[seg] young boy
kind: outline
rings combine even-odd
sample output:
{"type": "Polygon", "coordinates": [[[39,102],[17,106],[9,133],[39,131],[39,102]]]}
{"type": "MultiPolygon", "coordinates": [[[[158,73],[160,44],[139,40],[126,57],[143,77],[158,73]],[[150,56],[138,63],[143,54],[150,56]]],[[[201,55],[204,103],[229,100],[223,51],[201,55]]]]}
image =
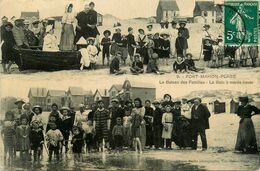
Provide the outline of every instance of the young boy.
{"type": "Polygon", "coordinates": [[[141,60],[141,58],[139,54],[135,54],[133,64],[132,62],[132,67],[130,69],[133,74],[139,74],[144,72],[144,69],[143,64],[141,60]]]}
{"type": "Polygon", "coordinates": [[[52,122],[53,123],[48,123],[50,124],[50,128],[51,128],[46,134],[46,141],[48,141],[49,158],[49,161],[52,161],[53,152],[56,157],[57,161],[59,161],[60,157],[59,155],[60,145],[63,140],[63,136],[61,132],[57,128],[57,127],[56,123],[52,122]]]}
{"type": "Polygon", "coordinates": [[[128,53],[130,57],[131,62],[133,62],[134,51],[136,46],[135,38],[133,34],[133,29],[134,28],[130,27],[128,29],[127,42],[128,40],[128,53]]]}
{"type": "Polygon", "coordinates": [[[115,147],[118,153],[122,150],[123,143],[124,127],[122,125],[122,120],[119,116],[117,119],[117,124],[113,127],[112,134],[115,144],[115,147]]]}
{"type": "Polygon", "coordinates": [[[178,56],[176,61],[174,62],[173,66],[173,70],[174,72],[180,74],[178,73],[183,73],[187,72],[187,70],[188,68],[186,63],[182,57],[178,56]]]}
{"type": "Polygon", "coordinates": [[[153,114],[153,121],[154,137],[154,141],[155,149],[157,149],[161,150],[163,146],[162,131],[163,127],[162,122],[162,118],[163,112],[160,107],[160,102],[159,100],[155,100],[153,103],[153,104],[155,108],[153,114]]]}
{"type": "Polygon", "coordinates": [[[160,71],[157,64],[158,54],[154,53],[153,52],[152,57],[147,66],[146,72],[149,73],[154,73],[159,75],[164,74],[164,73],[160,71]]]}
{"type": "Polygon", "coordinates": [[[101,40],[101,45],[103,46],[102,53],[102,63],[104,67],[105,59],[106,57],[107,59],[107,63],[108,67],[109,65],[110,49],[111,41],[110,37],[111,33],[109,30],[105,30],[103,34],[104,34],[105,37],[101,40]]]}
{"type": "Polygon", "coordinates": [[[183,37],[181,32],[178,32],[178,37],[176,38],[175,45],[177,56],[184,57],[183,51],[184,49],[185,38],[183,37]]]}
{"type": "Polygon", "coordinates": [[[120,58],[122,57],[122,53],[119,51],[117,51],[115,56],[112,60],[110,66],[110,74],[119,75],[124,74],[125,72],[125,71],[120,69],[120,58]]]}
{"type": "Polygon", "coordinates": [[[73,135],[71,143],[72,145],[72,149],[74,156],[74,162],[79,161],[81,161],[82,157],[81,155],[84,144],[84,131],[83,131],[77,126],[73,126],[72,133],[73,135]]]}

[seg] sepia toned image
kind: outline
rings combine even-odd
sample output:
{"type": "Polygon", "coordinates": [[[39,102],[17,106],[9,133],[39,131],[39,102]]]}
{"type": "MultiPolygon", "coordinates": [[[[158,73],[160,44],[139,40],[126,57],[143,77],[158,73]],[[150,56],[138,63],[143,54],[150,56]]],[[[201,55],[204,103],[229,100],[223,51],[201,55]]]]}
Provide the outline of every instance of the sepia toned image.
{"type": "Polygon", "coordinates": [[[260,131],[260,106],[259,13],[259,1],[255,0],[238,1],[233,0],[71,0],[0,0],[1,33],[0,70],[0,129],[1,133],[0,144],[0,170],[156,170],[258,170],[260,163],[259,157],[260,131]]]}

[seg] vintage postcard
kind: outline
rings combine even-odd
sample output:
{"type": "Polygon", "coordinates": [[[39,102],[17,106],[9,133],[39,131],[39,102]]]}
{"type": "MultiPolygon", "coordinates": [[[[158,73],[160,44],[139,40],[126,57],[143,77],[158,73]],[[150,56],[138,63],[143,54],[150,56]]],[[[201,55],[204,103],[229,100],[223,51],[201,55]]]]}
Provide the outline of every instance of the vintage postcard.
{"type": "Polygon", "coordinates": [[[259,170],[260,119],[260,69],[259,50],[260,2],[255,0],[93,0],[0,0],[1,34],[0,63],[0,171],[19,170],[164,170],[259,170]]]}

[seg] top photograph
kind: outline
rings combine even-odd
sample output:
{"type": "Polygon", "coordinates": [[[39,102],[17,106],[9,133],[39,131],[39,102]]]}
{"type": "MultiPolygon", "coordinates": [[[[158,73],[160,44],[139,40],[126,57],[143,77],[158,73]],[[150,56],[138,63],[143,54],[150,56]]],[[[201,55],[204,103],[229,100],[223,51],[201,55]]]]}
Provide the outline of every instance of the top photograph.
{"type": "Polygon", "coordinates": [[[55,73],[70,75],[78,74],[83,76],[90,75],[131,75],[152,74],[157,75],[191,73],[217,73],[222,72],[227,73],[252,72],[256,73],[260,71],[259,49],[260,21],[259,1],[255,0],[242,1],[224,0],[144,0],[108,0],[104,1],[98,0],[18,0],[0,0],[1,33],[0,72],[5,78],[11,75],[31,75],[40,76],[43,72],[51,75],[55,73]]]}

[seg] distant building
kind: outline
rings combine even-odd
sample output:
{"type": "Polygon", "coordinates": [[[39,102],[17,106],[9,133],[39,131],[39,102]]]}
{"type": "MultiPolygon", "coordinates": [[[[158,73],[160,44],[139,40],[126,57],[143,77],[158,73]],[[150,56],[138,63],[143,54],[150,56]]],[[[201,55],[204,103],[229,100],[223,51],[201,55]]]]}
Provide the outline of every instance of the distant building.
{"type": "Polygon", "coordinates": [[[123,88],[123,85],[119,84],[115,84],[113,85],[112,85],[110,89],[108,91],[110,99],[112,99],[116,97],[117,97],[118,93],[120,93],[123,88]]]}
{"type": "Polygon", "coordinates": [[[110,103],[110,99],[109,97],[108,90],[106,89],[97,89],[94,94],[93,97],[94,97],[94,101],[96,102],[100,100],[103,100],[106,108],[107,107],[108,107],[110,103]]]}
{"type": "Polygon", "coordinates": [[[27,20],[31,20],[38,19],[39,21],[40,17],[40,14],[38,10],[35,12],[21,12],[21,18],[23,18],[27,20]]]}
{"type": "Polygon", "coordinates": [[[95,103],[94,102],[93,92],[91,91],[84,91],[84,103],[87,108],[89,108],[91,104],[95,103]]]}
{"type": "Polygon", "coordinates": [[[213,112],[216,114],[225,113],[226,111],[226,103],[224,102],[219,101],[221,100],[215,100],[213,103],[213,112]]]}
{"type": "Polygon", "coordinates": [[[30,102],[32,106],[39,105],[44,109],[42,110],[46,110],[47,108],[46,104],[47,90],[46,88],[30,88],[28,95],[29,100],[29,104],[30,102]]]}
{"type": "Polygon", "coordinates": [[[49,90],[47,94],[46,100],[47,106],[47,110],[51,110],[51,105],[54,103],[56,103],[60,109],[61,107],[66,105],[66,91],[62,90],[49,90]]]}
{"type": "Polygon", "coordinates": [[[194,22],[197,23],[216,23],[216,9],[213,1],[197,1],[196,0],[195,5],[193,12],[194,22]]]}
{"type": "Polygon", "coordinates": [[[179,11],[180,11],[176,1],[174,0],[160,0],[158,5],[157,8],[156,15],[157,13],[156,19],[157,23],[160,23],[162,21],[166,21],[170,22],[175,19],[174,18],[179,16],[179,11]]]}
{"type": "Polygon", "coordinates": [[[237,110],[239,105],[239,102],[234,100],[233,98],[230,102],[230,113],[236,113],[237,110]]]}
{"type": "Polygon", "coordinates": [[[216,15],[216,23],[222,23],[223,21],[223,5],[221,4],[217,4],[215,5],[216,15]]]}
{"type": "Polygon", "coordinates": [[[78,109],[79,105],[81,104],[85,104],[85,99],[84,92],[82,87],[69,87],[68,91],[67,92],[67,102],[69,107],[75,107],[73,108],[78,109]]]}
{"type": "Polygon", "coordinates": [[[131,99],[133,100],[138,97],[144,102],[146,100],[154,101],[156,98],[156,87],[153,85],[148,83],[138,82],[137,82],[126,80],[123,85],[121,92],[118,94],[118,98],[121,100],[125,101],[131,99]]]}
{"type": "Polygon", "coordinates": [[[98,26],[102,26],[103,24],[103,15],[99,13],[97,15],[97,24],[98,26]]]}

